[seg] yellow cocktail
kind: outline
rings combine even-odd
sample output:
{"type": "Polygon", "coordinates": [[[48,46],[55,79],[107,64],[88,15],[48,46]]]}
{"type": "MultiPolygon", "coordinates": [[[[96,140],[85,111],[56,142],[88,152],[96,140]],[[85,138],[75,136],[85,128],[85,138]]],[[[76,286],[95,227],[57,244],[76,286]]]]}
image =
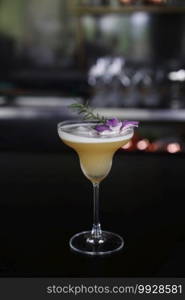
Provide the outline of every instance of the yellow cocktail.
{"type": "MultiPolygon", "coordinates": [[[[114,154],[116,150],[125,145],[131,138],[133,134],[133,130],[128,129],[127,133],[113,137],[111,136],[104,137],[95,135],[94,137],[84,130],[80,136],[80,130],[77,130],[76,124],[70,125],[63,126],[63,130],[59,133],[62,140],[66,144],[75,150],[78,154],[80,161],[80,165],[83,172],[86,177],[91,181],[95,183],[100,182],[107,176],[111,168],[112,164],[112,159],[114,154]],[[76,129],[77,131],[75,135],[76,129]]],[[[90,130],[90,126],[94,126],[94,123],[81,123],[78,128],[82,127],[90,130]]]]}

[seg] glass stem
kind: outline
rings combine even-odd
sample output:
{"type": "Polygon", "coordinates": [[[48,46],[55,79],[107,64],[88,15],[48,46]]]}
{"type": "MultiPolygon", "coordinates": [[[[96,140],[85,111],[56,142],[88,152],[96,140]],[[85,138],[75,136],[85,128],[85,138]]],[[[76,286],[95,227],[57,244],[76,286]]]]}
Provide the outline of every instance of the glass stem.
{"type": "Polygon", "coordinates": [[[93,183],[93,225],[91,233],[92,237],[96,239],[100,239],[102,236],[102,232],[100,223],[99,218],[99,183],[93,183]]]}

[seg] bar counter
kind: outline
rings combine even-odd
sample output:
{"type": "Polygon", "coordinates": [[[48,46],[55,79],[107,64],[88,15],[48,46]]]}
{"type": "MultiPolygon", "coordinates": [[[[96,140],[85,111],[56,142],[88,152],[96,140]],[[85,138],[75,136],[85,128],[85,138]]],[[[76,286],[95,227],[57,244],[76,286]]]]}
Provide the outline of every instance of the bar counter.
{"type": "Polygon", "coordinates": [[[91,185],[81,172],[77,156],[71,150],[54,153],[0,152],[0,185],[1,190],[0,207],[0,277],[4,276],[79,277],[172,277],[185,276],[185,260],[184,256],[185,246],[185,239],[184,228],[185,224],[184,211],[184,201],[185,187],[184,183],[185,163],[185,156],[181,154],[152,154],[126,153],[118,152],[115,156],[111,173],[102,183],[100,189],[101,222],[103,229],[118,233],[124,238],[125,246],[120,252],[109,256],[97,257],[91,257],[78,254],[71,251],[68,244],[70,236],[78,232],[91,229],[92,223],[92,189],[91,185]]]}

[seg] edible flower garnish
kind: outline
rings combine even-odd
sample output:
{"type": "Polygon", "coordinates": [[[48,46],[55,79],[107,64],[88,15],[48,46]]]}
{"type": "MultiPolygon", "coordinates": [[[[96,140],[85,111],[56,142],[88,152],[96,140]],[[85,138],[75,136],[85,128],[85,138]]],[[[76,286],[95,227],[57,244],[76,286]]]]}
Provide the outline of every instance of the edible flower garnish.
{"type": "Polygon", "coordinates": [[[126,121],[128,120],[121,121],[116,118],[112,118],[114,119],[110,119],[106,120],[105,124],[100,125],[96,125],[95,128],[95,129],[100,135],[104,134],[117,134],[121,133],[126,129],[133,127],[138,127],[139,122],[135,121],[126,121]]]}

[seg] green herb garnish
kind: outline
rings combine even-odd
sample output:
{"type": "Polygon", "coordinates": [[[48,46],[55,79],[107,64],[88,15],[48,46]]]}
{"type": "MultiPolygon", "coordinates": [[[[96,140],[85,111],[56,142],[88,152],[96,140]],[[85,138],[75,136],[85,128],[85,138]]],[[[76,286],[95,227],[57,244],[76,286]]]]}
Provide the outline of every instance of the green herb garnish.
{"type": "Polygon", "coordinates": [[[69,107],[76,111],[79,115],[82,115],[84,120],[95,120],[101,123],[105,123],[106,122],[106,118],[104,116],[100,116],[99,113],[95,113],[93,112],[93,108],[89,106],[88,102],[84,103],[86,104],[81,104],[76,102],[76,103],[71,104],[69,107]]]}

